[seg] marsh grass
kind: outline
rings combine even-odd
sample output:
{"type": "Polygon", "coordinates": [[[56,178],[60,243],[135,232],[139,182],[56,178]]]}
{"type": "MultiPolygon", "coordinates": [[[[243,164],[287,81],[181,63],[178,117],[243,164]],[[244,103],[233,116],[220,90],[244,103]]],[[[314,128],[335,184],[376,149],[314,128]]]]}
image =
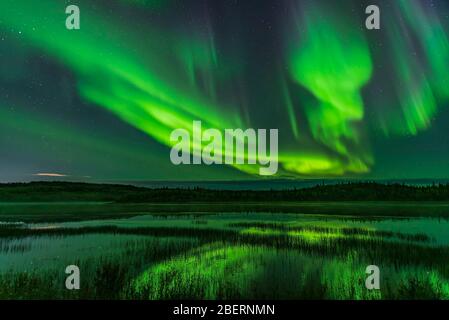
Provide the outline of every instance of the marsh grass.
{"type": "MultiPolygon", "coordinates": [[[[244,221],[230,217],[219,224],[209,219],[192,216],[181,226],[162,226],[150,223],[142,227],[109,225],[71,227],[58,225],[31,227],[20,225],[1,225],[0,230],[0,258],[21,261],[34,253],[39,255],[40,250],[54,251],[51,259],[35,264],[33,268],[22,270],[17,267],[0,272],[0,298],[39,299],[45,298],[68,299],[449,299],[449,246],[437,245],[429,234],[380,230],[361,224],[357,227],[342,220],[337,223],[321,219],[314,221],[244,221]],[[80,291],[65,290],[65,267],[69,264],[77,264],[82,271],[80,291]],[[381,290],[370,291],[365,288],[365,267],[373,263],[381,268],[381,290]],[[85,244],[97,241],[102,249],[85,244]],[[67,251],[66,255],[60,255],[57,245],[67,251]]],[[[165,219],[171,224],[176,222],[177,217],[165,219]]],[[[409,222],[405,218],[401,223],[409,222]]]]}

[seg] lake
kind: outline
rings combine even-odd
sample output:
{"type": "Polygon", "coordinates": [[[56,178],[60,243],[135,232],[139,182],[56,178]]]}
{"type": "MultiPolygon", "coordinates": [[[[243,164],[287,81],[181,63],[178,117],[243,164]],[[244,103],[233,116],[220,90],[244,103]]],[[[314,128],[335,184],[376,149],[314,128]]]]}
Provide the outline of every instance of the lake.
{"type": "Polygon", "coordinates": [[[14,223],[10,220],[0,224],[0,298],[129,299],[449,299],[449,221],[445,218],[367,216],[254,212],[197,213],[188,212],[175,214],[157,213],[78,221],[32,222],[14,223]],[[65,289],[65,269],[70,264],[80,268],[81,289],[72,291],[65,289]],[[366,269],[370,265],[377,265],[380,271],[380,290],[369,290],[365,287],[366,269]]]}

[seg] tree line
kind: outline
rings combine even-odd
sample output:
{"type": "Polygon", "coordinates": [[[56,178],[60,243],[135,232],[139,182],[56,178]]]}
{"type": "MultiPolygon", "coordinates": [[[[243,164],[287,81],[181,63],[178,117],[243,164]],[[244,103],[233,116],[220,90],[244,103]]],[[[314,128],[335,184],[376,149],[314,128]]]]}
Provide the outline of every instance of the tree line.
{"type": "Polygon", "coordinates": [[[421,186],[395,183],[387,184],[375,182],[351,182],[326,185],[321,184],[312,187],[283,190],[225,190],[197,188],[146,188],[127,185],[97,184],[62,182],[33,182],[25,183],[0,184],[0,201],[4,202],[25,201],[102,201],[126,203],[152,203],[217,202],[253,202],[294,201],[440,201],[449,200],[449,184],[437,184],[421,186]]]}

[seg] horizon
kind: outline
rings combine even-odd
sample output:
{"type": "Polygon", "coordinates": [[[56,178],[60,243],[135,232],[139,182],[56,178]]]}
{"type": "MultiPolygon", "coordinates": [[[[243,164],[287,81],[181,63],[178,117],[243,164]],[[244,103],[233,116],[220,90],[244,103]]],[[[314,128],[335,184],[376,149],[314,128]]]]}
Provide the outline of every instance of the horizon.
{"type": "Polygon", "coordinates": [[[385,185],[402,184],[412,186],[420,186],[449,185],[449,179],[430,179],[426,178],[418,179],[342,179],[271,179],[261,180],[257,179],[249,180],[201,180],[180,181],[175,180],[167,181],[160,180],[146,181],[92,181],[70,180],[53,180],[51,179],[45,180],[21,181],[7,182],[0,181],[0,185],[52,183],[71,183],[75,184],[77,183],[95,185],[117,185],[143,188],[154,189],[161,189],[165,188],[172,189],[189,189],[196,188],[212,190],[237,190],[254,191],[277,190],[277,191],[299,189],[304,189],[322,186],[345,184],[358,184],[375,183],[385,185]]]}

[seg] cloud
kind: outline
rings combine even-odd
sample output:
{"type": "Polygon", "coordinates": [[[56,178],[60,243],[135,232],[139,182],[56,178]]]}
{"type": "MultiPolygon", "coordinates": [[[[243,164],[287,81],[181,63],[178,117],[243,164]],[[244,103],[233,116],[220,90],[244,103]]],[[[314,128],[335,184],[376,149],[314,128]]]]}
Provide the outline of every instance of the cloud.
{"type": "Polygon", "coordinates": [[[37,174],[33,174],[33,176],[48,177],[67,177],[68,175],[56,173],[35,173],[37,174]]]}

